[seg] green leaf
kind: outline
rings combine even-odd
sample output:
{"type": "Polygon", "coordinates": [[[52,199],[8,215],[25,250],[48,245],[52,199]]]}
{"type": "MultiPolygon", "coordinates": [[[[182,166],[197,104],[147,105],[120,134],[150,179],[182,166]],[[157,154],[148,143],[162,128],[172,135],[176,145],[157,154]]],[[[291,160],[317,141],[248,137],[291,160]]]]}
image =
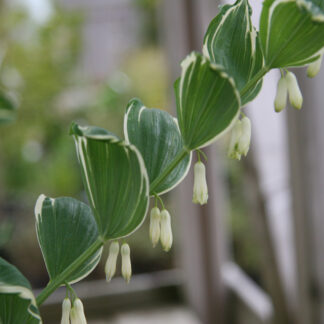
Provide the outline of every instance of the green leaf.
{"type": "MultiPolygon", "coordinates": [[[[150,184],[161,174],[174,159],[179,152],[183,149],[183,143],[176,119],[166,112],[158,109],[147,109],[139,99],[134,99],[129,102],[124,120],[124,131],[126,141],[136,146],[141,153],[143,157],[147,170],[149,176],[150,184]]],[[[161,194],[171,190],[183,180],[189,170],[191,161],[191,154],[188,154],[166,178],[161,184],[154,190],[156,194],[161,194]]]]}
{"type": "Polygon", "coordinates": [[[260,33],[261,41],[265,58],[265,64],[270,68],[301,66],[311,62],[317,58],[324,46],[324,20],[323,1],[315,0],[266,0],[263,5],[260,23],[260,33]]]}
{"type": "Polygon", "coordinates": [[[17,268],[0,257],[0,324],[37,324],[42,322],[40,317],[35,298],[32,292],[30,284],[27,279],[23,276],[17,268]]]}
{"type": "Polygon", "coordinates": [[[10,122],[14,120],[15,119],[16,111],[16,107],[14,103],[10,97],[1,90],[0,91],[0,124],[2,124],[10,122]]]}
{"type": "MultiPolygon", "coordinates": [[[[259,38],[252,24],[251,19],[252,12],[247,0],[238,0],[235,4],[223,6],[220,12],[211,22],[205,34],[203,52],[213,63],[223,66],[225,70],[235,81],[236,87],[240,91],[244,88],[248,81],[252,79],[255,74],[263,68],[263,56],[259,38]]],[[[262,79],[241,98],[241,104],[244,105],[255,98],[259,92],[262,86],[262,79]]]]}
{"type": "MultiPolygon", "coordinates": [[[[89,206],[75,199],[67,197],[52,199],[41,194],[36,203],[35,210],[37,236],[51,282],[54,280],[87,249],[95,242],[98,237],[98,231],[96,223],[89,206]]],[[[95,254],[80,266],[78,270],[65,280],[70,284],[79,281],[90,273],[96,266],[100,260],[102,249],[99,249],[95,254]]]]}
{"type": "Polygon", "coordinates": [[[221,67],[211,63],[208,59],[197,53],[191,53],[182,63],[182,73],[180,78],[176,81],[175,86],[178,120],[185,147],[192,150],[206,146],[215,140],[231,127],[239,115],[240,107],[240,95],[233,80],[223,71],[221,67]]]}
{"type": "Polygon", "coordinates": [[[143,222],[147,212],[149,200],[149,182],[147,173],[143,159],[140,153],[135,146],[127,144],[111,133],[100,131],[96,128],[90,127],[81,127],[76,124],[72,124],[71,129],[71,133],[75,140],[79,161],[81,166],[83,182],[98,226],[99,234],[106,240],[127,236],[137,229],[143,222]]]}

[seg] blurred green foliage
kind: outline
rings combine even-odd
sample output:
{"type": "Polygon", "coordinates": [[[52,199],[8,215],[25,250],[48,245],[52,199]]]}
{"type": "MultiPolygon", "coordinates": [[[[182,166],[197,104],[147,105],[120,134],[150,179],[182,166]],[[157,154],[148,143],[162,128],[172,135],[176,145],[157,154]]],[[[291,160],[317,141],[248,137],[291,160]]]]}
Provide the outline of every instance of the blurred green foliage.
{"type": "Polygon", "coordinates": [[[40,191],[45,190],[54,195],[62,194],[66,195],[75,193],[75,189],[79,187],[79,176],[77,172],[72,172],[75,168],[73,147],[66,137],[69,121],[61,118],[56,112],[55,102],[58,95],[70,82],[70,75],[74,67],[80,47],[78,31],[81,21],[78,16],[56,9],[49,21],[45,24],[40,26],[35,23],[22,11],[9,11],[3,12],[0,20],[1,44],[4,49],[5,53],[0,72],[2,84],[7,87],[15,90],[19,95],[20,107],[16,123],[10,125],[0,129],[0,151],[5,153],[0,156],[1,169],[0,176],[2,187],[0,194],[0,199],[4,201],[13,197],[17,199],[20,195],[28,193],[34,198],[40,191]]]}
{"type": "Polygon", "coordinates": [[[157,22],[157,16],[156,18],[158,3],[159,5],[160,0],[135,0],[134,2],[135,4],[140,10],[142,14],[142,32],[144,43],[151,44],[157,44],[158,42],[158,30],[156,20],[157,22]]]}

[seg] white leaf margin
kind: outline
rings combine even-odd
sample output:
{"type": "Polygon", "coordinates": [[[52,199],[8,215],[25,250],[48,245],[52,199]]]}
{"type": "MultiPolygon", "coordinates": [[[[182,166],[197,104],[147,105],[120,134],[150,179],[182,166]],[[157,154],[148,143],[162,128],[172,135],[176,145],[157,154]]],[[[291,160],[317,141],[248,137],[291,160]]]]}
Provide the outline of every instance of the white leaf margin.
{"type": "MultiPolygon", "coordinates": [[[[209,63],[209,67],[213,70],[218,72],[223,79],[227,79],[232,86],[234,91],[234,94],[237,100],[238,106],[238,112],[233,118],[229,125],[221,132],[211,139],[195,149],[196,150],[209,146],[222,137],[233,127],[240,115],[241,111],[241,97],[239,92],[236,86],[234,79],[225,72],[222,66],[211,62],[206,56],[202,56],[201,64],[209,63]]],[[[178,84],[179,90],[179,98],[180,114],[183,109],[180,103],[181,101],[183,85],[181,84],[185,77],[187,71],[191,66],[192,64],[196,64],[198,56],[197,57],[197,52],[191,52],[181,63],[182,70],[180,80],[178,84]]]]}
{"type": "MultiPolygon", "coordinates": [[[[50,199],[51,203],[54,209],[55,198],[47,197],[46,195],[42,194],[38,197],[38,198],[36,202],[34,212],[35,212],[36,228],[36,232],[38,243],[40,247],[41,251],[44,261],[48,274],[49,274],[49,270],[45,261],[45,256],[43,252],[42,245],[41,245],[38,233],[38,225],[42,216],[42,210],[43,204],[46,198],[50,199]]],[[[95,268],[99,263],[102,255],[103,247],[102,247],[98,249],[98,250],[92,257],[90,264],[89,262],[90,267],[89,271],[88,271],[81,276],[80,276],[73,280],[68,282],[69,284],[73,284],[78,282],[87,277],[95,268]]],[[[65,283],[62,283],[61,286],[65,286],[65,283]]]]}
{"type": "MultiPolygon", "coordinates": [[[[114,143],[124,147],[126,153],[128,156],[128,149],[133,152],[134,152],[137,157],[139,163],[142,179],[140,191],[142,193],[143,186],[146,185],[146,189],[145,194],[148,198],[147,199],[144,217],[138,225],[130,232],[128,234],[121,237],[115,238],[116,239],[124,238],[129,236],[138,230],[142,225],[146,219],[150,201],[149,188],[150,188],[148,175],[144,160],[140,152],[135,145],[126,142],[120,139],[116,136],[109,134],[98,134],[84,135],[85,131],[91,127],[87,126],[82,126],[75,124],[79,130],[84,134],[80,135],[73,133],[72,135],[75,141],[76,149],[79,162],[81,165],[83,170],[86,170],[85,164],[84,153],[82,149],[82,141],[87,147],[87,139],[91,139],[110,142],[110,143],[114,143]]],[[[136,206],[138,206],[140,202],[141,195],[139,195],[138,200],[136,206]]],[[[88,189],[91,196],[90,187],[88,184],[88,189]]],[[[89,175],[84,175],[87,177],[89,175]]],[[[136,208],[134,208],[135,213],[136,208]]]]}
{"type": "MultiPolygon", "coordinates": [[[[187,175],[190,169],[192,161],[192,151],[190,151],[189,156],[189,162],[187,167],[183,175],[175,184],[163,191],[156,194],[161,195],[162,195],[172,190],[182,182],[187,175]]],[[[134,104],[131,104],[128,108],[124,116],[124,123],[123,121],[124,129],[124,133],[125,141],[128,145],[132,145],[130,142],[129,138],[127,124],[128,126],[128,116],[130,112],[135,106],[134,104]]],[[[149,108],[148,108],[142,104],[142,106],[140,109],[138,118],[138,122],[140,122],[140,118],[142,113],[145,109],[151,109],[149,108]]],[[[175,123],[179,132],[181,138],[181,133],[179,128],[178,119],[174,117],[173,116],[173,120],[175,123]]],[[[154,198],[154,194],[150,196],[154,198]]],[[[140,100],[136,99],[137,101],[142,102],[140,100]]],[[[131,101],[134,100],[133,98],[131,101]]]]}
{"type": "MultiPolygon", "coordinates": [[[[302,0],[274,0],[274,2],[270,5],[268,15],[267,27],[266,32],[267,30],[266,37],[266,43],[265,54],[268,52],[270,31],[270,28],[272,16],[277,6],[283,3],[296,3],[297,7],[306,9],[306,11],[310,14],[312,21],[320,23],[324,23],[324,13],[319,13],[320,9],[314,4],[308,1],[302,0]]],[[[323,48],[308,58],[304,60],[296,62],[294,66],[290,66],[292,67],[296,66],[297,67],[304,66],[318,59],[321,54],[323,54],[324,48],[323,48]]]]}
{"type": "Polygon", "coordinates": [[[9,294],[18,294],[19,297],[26,300],[30,300],[30,303],[27,309],[28,313],[33,317],[38,320],[39,320],[39,323],[42,323],[42,320],[39,314],[34,312],[31,308],[31,306],[34,306],[37,310],[37,305],[36,300],[31,290],[26,287],[23,286],[9,285],[7,283],[3,282],[0,281],[0,293],[9,294]]]}

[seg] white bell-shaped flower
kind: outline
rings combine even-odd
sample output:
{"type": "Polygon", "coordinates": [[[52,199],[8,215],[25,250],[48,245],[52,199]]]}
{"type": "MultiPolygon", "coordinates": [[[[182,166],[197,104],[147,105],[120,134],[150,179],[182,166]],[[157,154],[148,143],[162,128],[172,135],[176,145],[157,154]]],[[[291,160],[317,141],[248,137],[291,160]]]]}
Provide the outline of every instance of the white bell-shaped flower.
{"type": "Polygon", "coordinates": [[[71,324],[87,324],[86,318],[85,317],[83,305],[80,299],[78,297],[74,302],[71,310],[70,315],[71,324]]]}
{"type": "Polygon", "coordinates": [[[194,169],[194,177],[193,198],[193,202],[197,204],[199,203],[201,205],[206,204],[208,199],[208,190],[206,178],[206,174],[205,165],[200,161],[199,161],[195,164],[194,169]]]}
{"type": "Polygon", "coordinates": [[[292,106],[297,109],[301,109],[302,107],[303,99],[302,94],[299,87],[296,77],[293,72],[288,72],[286,75],[287,85],[289,97],[289,100],[292,106]]]}
{"type": "Polygon", "coordinates": [[[274,103],[275,109],[276,112],[280,112],[285,109],[287,103],[288,87],[286,78],[283,75],[278,82],[276,95],[274,103]]]}
{"type": "Polygon", "coordinates": [[[162,246],[165,251],[169,251],[171,249],[173,241],[173,238],[171,224],[171,218],[169,212],[165,209],[163,209],[161,213],[161,236],[160,238],[162,246]]]}
{"type": "Polygon", "coordinates": [[[321,68],[322,61],[323,55],[319,55],[321,56],[315,61],[309,64],[307,71],[307,76],[311,78],[315,77],[319,72],[321,68]]]}
{"type": "Polygon", "coordinates": [[[150,239],[153,245],[154,248],[159,241],[160,237],[160,218],[161,220],[160,213],[161,215],[159,208],[157,207],[153,207],[150,214],[150,230],[149,228],[150,239]]]}
{"type": "Polygon", "coordinates": [[[245,156],[246,156],[249,150],[251,138],[251,123],[249,118],[245,116],[245,117],[242,118],[241,123],[241,135],[238,142],[238,149],[239,153],[245,156]]]}
{"type": "Polygon", "coordinates": [[[241,160],[241,154],[239,150],[239,141],[241,137],[242,133],[242,124],[241,120],[238,119],[235,123],[231,131],[230,144],[229,142],[228,156],[229,158],[241,160]]]}
{"type": "Polygon", "coordinates": [[[126,282],[129,283],[132,273],[131,261],[130,254],[130,248],[128,244],[127,243],[123,243],[121,247],[122,265],[122,275],[126,282]]]}
{"type": "Polygon", "coordinates": [[[119,244],[117,241],[113,241],[115,242],[112,242],[109,248],[109,254],[106,262],[105,267],[106,280],[109,282],[115,274],[116,270],[117,259],[119,252],[119,244]]]}
{"type": "Polygon", "coordinates": [[[62,313],[61,324],[70,324],[69,318],[70,316],[71,306],[71,302],[69,298],[65,298],[63,301],[62,306],[62,313]]]}

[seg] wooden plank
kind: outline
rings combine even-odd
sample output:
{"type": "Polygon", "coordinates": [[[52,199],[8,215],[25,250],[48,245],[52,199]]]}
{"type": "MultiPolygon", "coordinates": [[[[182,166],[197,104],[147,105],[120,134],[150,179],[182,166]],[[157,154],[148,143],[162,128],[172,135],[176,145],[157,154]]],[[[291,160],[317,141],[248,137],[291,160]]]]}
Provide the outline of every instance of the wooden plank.
{"type": "Polygon", "coordinates": [[[228,261],[222,268],[222,276],[227,287],[235,299],[235,317],[238,323],[239,324],[270,324],[273,320],[273,306],[271,300],[266,292],[265,292],[252,281],[240,268],[237,264],[228,261]]]}
{"type": "Polygon", "coordinates": [[[324,234],[324,201],[323,197],[324,179],[324,111],[323,107],[324,97],[323,87],[324,75],[324,70],[314,79],[307,78],[303,69],[296,72],[304,97],[304,107],[300,112],[289,108],[288,121],[291,175],[295,233],[298,277],[297,311],[299,323],[315,324],[324,323],[324,264],[323,260],[324,234]]]}
{"type": "MultiPolygon", "coordinates": [[[[128,285],[122,278],[115,278],[109,284],[104,280],[86,281],[75,284],[74,288],[78,295],[84,303],[88,318],[96,318],[113,314],[117,312],[123,312],[128,310],[149,308],[163,305],[176,304],[182,300],[181,295],[181,290],[184,283],[184,277],[182,271],[178,270],[169,270],[165,271],[157,272],[146,274],[134,275],[128,285]]],[[[66,289],[61,287],[52,294],[41,307],[42,316],[44,323],[53,322],[58,323],[61,315],[61,305],[66,293],[66,289]]],[[[40,291],[35,291],[36,296],[40,291]]]]}

